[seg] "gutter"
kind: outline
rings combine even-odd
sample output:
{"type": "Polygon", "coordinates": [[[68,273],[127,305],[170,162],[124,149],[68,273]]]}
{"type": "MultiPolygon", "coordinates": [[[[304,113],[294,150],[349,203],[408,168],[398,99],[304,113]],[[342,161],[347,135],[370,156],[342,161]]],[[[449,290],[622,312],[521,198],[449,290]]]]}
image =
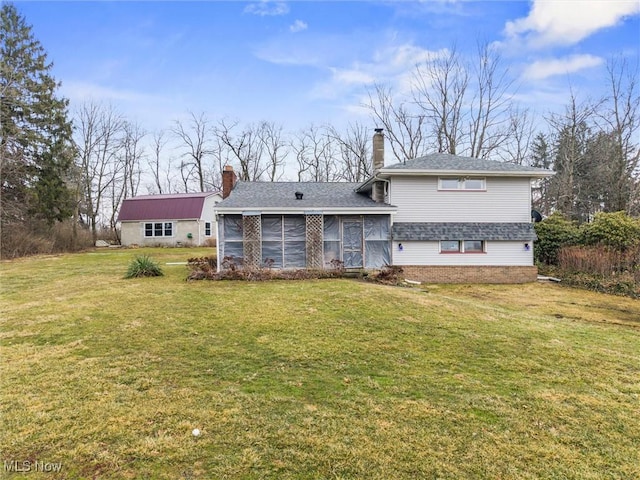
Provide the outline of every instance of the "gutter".
{"type": "Polygon", "coordinates": [[[397,207],[392,205],[384,204],[384,206],[376,207],[365,207],[361,208],[347,207],[338,207],[318,208],[302,207],[294,209],[293,208],[273,207],[230,207],[216,210],[216,215],[235,214],[250,214],[254,215],[263,214],[293,214],[304,215],[312,210],[325,215],[341,215],[382,214],[392,214],[397,212],[397,207]]]}

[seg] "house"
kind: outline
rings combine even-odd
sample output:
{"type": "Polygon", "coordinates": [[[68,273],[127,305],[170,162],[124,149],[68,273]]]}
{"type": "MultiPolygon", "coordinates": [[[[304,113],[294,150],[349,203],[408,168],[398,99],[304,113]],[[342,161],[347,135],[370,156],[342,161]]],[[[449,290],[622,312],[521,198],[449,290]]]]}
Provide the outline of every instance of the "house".
{"type": "Polygon", "coordinates": [[[218,219],[218,259],[232,255],[245,265],[258,266],[271,259],[275,268],[329,268],[333,259],[342,261],[347,268],[378,268],[384,265],[400,265],[407,279],[437,283],[519,283],[535,281],[538,273],[533,260],[533,243],[536,238],[531,216],[531,183],[552,174],[547,170],[481,159],[444,154],[433,154],[388,166],[384,166],[384,135],[379,128],[374,135],[374,176],[362,183],[265,183],[236,182],[232,169],[228,166],[223,173],[223,200],[215,208],[218,219]]]}
{"type": "Polygon", "coordinates": [[[126,246],[132,245],[149,246],[155,245],[169,246],[192,245],[199,246],[215,242],[217,229],[214,211],[214,205],[223,199],[219,193],[209,192],[203,193],[168,194],[139,196],[125,199],[122,204],[118,219],[121,224],[121,245],[126,246]]]}

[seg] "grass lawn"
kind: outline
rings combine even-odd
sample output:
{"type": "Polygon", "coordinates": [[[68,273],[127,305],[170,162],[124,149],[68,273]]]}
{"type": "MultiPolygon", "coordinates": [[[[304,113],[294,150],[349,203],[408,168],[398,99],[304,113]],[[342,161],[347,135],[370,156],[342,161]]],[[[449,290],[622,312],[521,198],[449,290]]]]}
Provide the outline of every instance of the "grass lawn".
{"type": "Polygon", "coordinates": [[[166,264],[211,253],[206,249],[106,249],[80,254],[31,258],[0,263],[0,399],[1,409],[0,450],[5,478],[208,479],[212,478],[399,479],[434,478],[457,479],[638,479],[640,472],[640,301],[547,284],[507,286],[429,285],[413,288],[388,287],[350,279],[253,283],[233,282],[185,282],[186,266],[166,264]],[[163,265],[165,277],[124,280],[123,276],[134,254],[146,253],[163,265]],[[61,462],[60,473],[39,472],[61,462]],[[9,472],[17,466],[32,469],[25,473],[9,472]]]}

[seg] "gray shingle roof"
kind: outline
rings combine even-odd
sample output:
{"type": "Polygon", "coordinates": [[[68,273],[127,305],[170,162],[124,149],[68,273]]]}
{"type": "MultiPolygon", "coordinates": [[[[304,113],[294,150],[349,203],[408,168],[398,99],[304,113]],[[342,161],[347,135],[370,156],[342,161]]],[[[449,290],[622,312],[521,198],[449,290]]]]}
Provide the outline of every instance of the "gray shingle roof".
{"type": "Polygon", "coordinates": [[[332,208],[361,208],[366,209],[387,208],[391,207],[383,203],[376,203],[367,196],[354,192],[360,183],[338,182],[248,182],[238,181],[229,196],[217,205],[218,210],[229,208],[253,209],[258,210],[268,208],[299,209],[310,210],[332,208]],[[296,199],[296,192],[303,193],[302,199],[296,199]]]}
{"type": "Polygon", "coordinates": [[[406,170],[447,171],[476,171],[510,173],[517,173],[548,174],[552,173],[544,169],[525,166],[491,160],[460,156],[443,153],[436,153],[384,167],[382,171],[389,170],[397,171],[406,170]]]}
{"type": "Polygon", "coordinates": [[[392,224],[392,239],[400,241],[418,240],[427,241],[452,240],[485,240],[522,241],[526,240],[531,241],[537,239],[532,223],[477,223],[445,222],[423,223],[402,222],[392,224]]]}

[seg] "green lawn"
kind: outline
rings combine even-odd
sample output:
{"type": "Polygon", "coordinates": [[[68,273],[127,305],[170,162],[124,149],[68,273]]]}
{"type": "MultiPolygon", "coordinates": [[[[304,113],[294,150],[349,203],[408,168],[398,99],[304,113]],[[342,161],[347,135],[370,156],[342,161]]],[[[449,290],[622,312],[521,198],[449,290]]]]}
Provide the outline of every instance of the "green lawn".
{"type": "Polygon", "coordinates": [[[507,286],[429,285],[413,288],[388,287],[350,279],[251,283],[235,282],[186,282],[186,266],[166,264],[212,253],[206,249],[108,249],[80,254],[32,258],[0,263],[0,381],[2,478],[207,479],[211,478],[408,479],[424,478],[467,479],[638,479],[640,471],[640,301],[547,284],[507,286]],[[124,280],[130,259],[145,252],[163,265],[164,277],[124,280]],[[44,464],[62,463],[60,474],[34,472],[44,464]],[[13,462],[32,467],[30,472],[16,474],[13,462]],[[191,435],[194,428],[202,430],[199,438],[191,435]]]}

